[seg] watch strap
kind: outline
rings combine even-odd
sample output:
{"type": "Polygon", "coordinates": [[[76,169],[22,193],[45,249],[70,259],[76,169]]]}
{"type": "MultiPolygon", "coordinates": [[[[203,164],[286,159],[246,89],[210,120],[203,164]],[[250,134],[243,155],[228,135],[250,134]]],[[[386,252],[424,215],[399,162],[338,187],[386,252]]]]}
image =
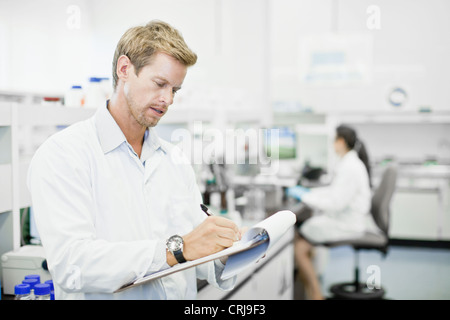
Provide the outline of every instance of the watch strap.
{"type": "Polygon", "coordinates": [[[176,250],[178,251],[174,251],[173,254],[176,259],[179,263],[183,263],[187,261],[186,260],[184,257],[182,250],[176,250]]]}

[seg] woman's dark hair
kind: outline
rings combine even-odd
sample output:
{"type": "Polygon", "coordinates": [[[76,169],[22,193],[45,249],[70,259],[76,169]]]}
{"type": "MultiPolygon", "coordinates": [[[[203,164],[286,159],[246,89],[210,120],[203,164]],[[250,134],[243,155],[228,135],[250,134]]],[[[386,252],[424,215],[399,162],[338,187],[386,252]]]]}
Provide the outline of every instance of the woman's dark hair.
{"type": "Polygon", "coordinates": [[[347,145],[349,149],[352,149],[356,151],[360,159],[364,164],[367,170],[369,178],[369,183],[371,187],[371,171],[370,167],[368,154],[365,146],[362,141],[358,139],[356,132],[353,128],[345,125],[341,125],[337,127],[336,132],[337,137],[343,138],[347,145]]]}

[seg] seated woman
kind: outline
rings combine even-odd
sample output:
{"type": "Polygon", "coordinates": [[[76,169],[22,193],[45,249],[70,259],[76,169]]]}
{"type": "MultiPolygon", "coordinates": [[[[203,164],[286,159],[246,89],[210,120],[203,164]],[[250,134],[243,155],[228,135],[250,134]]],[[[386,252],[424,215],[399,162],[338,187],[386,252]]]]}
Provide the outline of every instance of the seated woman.
{"type": "Polygon", "coordinates": [[[311,255],[315,244],[343,240],[357,237],[363,234],[368,227],[372,228],[374,224],[370,224],[371,188],[368,158],[364,145],[358,140],[356,132],[352,128],[341,125],[336,130],[336,136],[334,144],[334,149],[339,158],[331,184],[327,186],[310,189],[299,186],[287,189],[287,195],[297,199],[313,209],[314,215],[302,223],[299,228],[299,234],[296,238],[295,247],[295,257],[301,279],[305,287],[307,298],[312,299],[323,299],[318,280],[312,262],[311,255]]]}

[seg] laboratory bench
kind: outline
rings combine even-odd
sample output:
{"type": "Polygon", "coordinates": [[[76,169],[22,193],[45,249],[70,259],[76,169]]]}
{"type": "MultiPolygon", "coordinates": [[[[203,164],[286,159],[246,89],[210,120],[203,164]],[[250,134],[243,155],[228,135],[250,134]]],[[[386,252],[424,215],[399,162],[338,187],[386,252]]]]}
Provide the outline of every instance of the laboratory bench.
{"type": "MultiPolygon", "coordinates": [[[[392,243],[403,245],[450,246],[450,165],[422,165],[411,163],[396,163],[398,170],[398,176],[396,190],[391,203],[391,214],[389,235],[392,243]]],[[[373,180],[375,186],[378,182],[385,167],[385,166],[373,166],[373,180]]]]}

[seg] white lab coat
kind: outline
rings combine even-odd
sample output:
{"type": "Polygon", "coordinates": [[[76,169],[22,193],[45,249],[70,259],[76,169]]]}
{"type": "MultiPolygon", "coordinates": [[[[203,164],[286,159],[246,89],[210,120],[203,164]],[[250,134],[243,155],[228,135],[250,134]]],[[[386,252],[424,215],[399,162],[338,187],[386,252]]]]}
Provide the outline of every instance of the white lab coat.
{"type": "Polygon", "coordinates": [[[315,214],[301,225],[300,230],[303,235],[308,239],[314,242],[322,242],[342,240],[359,236],[363,234],[366,230],[377,231],[370,214],[371,198],[371,192],[367,170],[355,151],[351,150],[344,155],[337,163],[334,176],[330,185],[325,187],[312,188],[310,192],[302,195],[302,201],[315,210],[315,214]]]}
{"type": "Polygon", "coordinates": [[[192,299],[196,297],[197,289],[196,284],[197,278],[206,279],[214,286],[230,290],[236,279],[221,281],[220,276],[223,266],[219,261],[209,263],[174,274],[116,294],[112,292],[129,281],[168,267],[166,260],[165,240],[173,234],[185,235],[206,218],[200,207],[201,197],[192,168],[178,148],[159,138],[152,127],[148,130],[144,140],[141,158],[137,156],[105,106],[97,111],[94,117],[71,126],[52,136],[37,151],[30,165],[28,183],[31,194],[36,223],[46,255],[50,272],[54,282],[56,299],[192,299]]]}

